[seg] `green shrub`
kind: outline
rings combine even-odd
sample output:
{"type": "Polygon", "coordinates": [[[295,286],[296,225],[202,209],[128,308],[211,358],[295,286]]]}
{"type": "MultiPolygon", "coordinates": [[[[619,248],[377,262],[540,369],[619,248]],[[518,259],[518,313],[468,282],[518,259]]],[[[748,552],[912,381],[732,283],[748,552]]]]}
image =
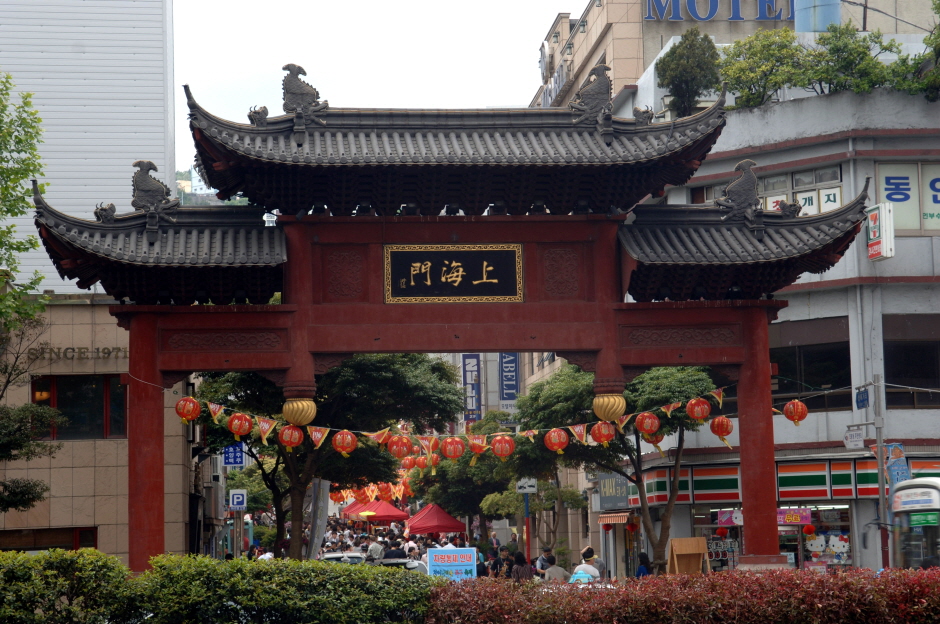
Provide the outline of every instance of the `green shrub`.
{"type": "Polygon", "coordinates": [[[367,622],[403,622],[421,620],[428,606],[431,589],[442,582],[410,571],[369,566],[283,560],[257,561],[237,560],[225,562],[205,557],[184,557],[165,555],[152,559],[153,568],[135,579],[140,609],[152,615],[147,624],[171,624],[225,622],[249,622],[254,623],[285,622],[337,624],[367,622]]]}
{"type": "Polygon", "coordinates": [[[32,623],[56,624],[61,623],[95,623],[112,621],[115,617],[125,618],[130,599],[128,578],[129,570],[116,558],[92,549],[69,551],[54,549],[32,556],[19,552],[0,552],[0,622],[7,624],[32,623]]]}
{"type": "Polygon", "coordinates": [[[259,526],[254,526],[254,538],[259,541],[259,545],[266,548],[272,548],[276,537],[276,528],[272,527],[259,526]]]}

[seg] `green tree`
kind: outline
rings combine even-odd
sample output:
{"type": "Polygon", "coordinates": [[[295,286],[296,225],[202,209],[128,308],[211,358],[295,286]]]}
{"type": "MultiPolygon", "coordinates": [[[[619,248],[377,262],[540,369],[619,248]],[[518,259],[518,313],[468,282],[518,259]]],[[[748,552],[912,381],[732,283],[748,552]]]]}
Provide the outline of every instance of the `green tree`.
{"type": "Polygon", "coordinates": [[[659,87],[666,88],[672,98],[668,108],[678,117],[684,117],[692,114],[702,96],[720,87],[719,64],[719,55],[717,49],[709,36],[701,33],[696,25],[683,34],[680,41],[666,52],[656,65],[659,87]]]}
{"type": "MultiPolygon", "coordinates": [[[[265,511],[273,507],[273,493],[266,483],[262,475],[262,469],[271,474],[277,458],[260,456],[259,461],[241,470],[230,471],[227,476],[226,483],[226,490],[239,489],[244,489],[248,492],[247,507],[246,512],[265,511]]],[[[272,472],[278,480],[278,490],[286,494],[289,484],[282,473],[272,472]]]]}
{"type": "MultiPolygon", "coordinates": [[[[431,475],[431,470],[425,470],[423,476],[417,468],[411,472],[411,487],[417,497],[428,503],[434,503],[456,517],[479,517],[481,533],[485,532],[485,515],[480,505],[486,496],[503,491],[515,477],[511,463],[503,462],[489,451],[482,453],[472,466],[473,455],[468,448],[457,461],[443,460],[436,470],[437,475],[431,475]]],[[[500,411],[488,411],[482,419],[470,425],[470,433],[476,435],[490,435],[501,432],[511,434],[510,430],[500,426],[499,422],[513,419],[509,413],[500,411]]]]}
{"type": "MultiPolygon", "coordinates": [[[[558,541],[557,532],[563,508],[582,509],[587,505],[578,490],[568,487],[560,487],[556,481],[539,481],[537,494],[529,494],[529,509],[532,526],[532,537],[538,540],[538,545],[555,548],[558,541]]],[[[518,519],[524,517],[525,506],[524,495],[516,492],[514,483],[506,490],[486,496],[482,501],[480,506],[483,512],[490,516],[514,516],[518,519]]]]}
{"type": "MultiPolygon", "coordinates": [[[[540,478],[550,477],[560,466],[621,474],[638,488],[643,526],[648,537],[654,546],[653,563],[658,570],[664,569],[672,515],[678,491],[679,472],[685,441],[685,431],[696,431],[702,424],[687,415],[684,408],[687,401],[707,394],[714,386],[706,369],[701,367],[661,367],[648,370],[629,383],[624,393],[629,409],[635,412],[656,410],[662,406],[677,402],[682,406],[669,413],[657,411],[660,422],[659,434],[676,435],[676,451],[671,463],[674,470],[669,499],[660,514],[661,526],[657,534],[650,512],[643,480],[643,458],[640,452],[640,434],[632,425],[632,420],[624,426],[624,433],[617,433],[607,446],[571,442],[561,455],[550,451],[542,444],[517,443],[514,466],[518,474],[540,478]]],[[[577,424],[598,422],[592,411],[593,393],[592,386],[593,374],[580,371],[576,366],[566,366],[550,378],[531,387],[528,395],[519,397],[517,419],[524,429],[544,430],[577,424]]]]}
{"type": "Polygon", "coordinates": [[[726,49],[719,65],[722,79],[727,82],[729,90],[736,94],[736,107],[755,107],[760,106],[771,100],[781,88],[793,84],[797,76],[797,69],[803,49],[797,42],[795,33],[788,28],[769,30],[763,29],[744,39],[737,40],[726,49]]]}
{"type": "MultiPolygon", "coordinates": [[[[53,427],[62,426],[65,422],[56,409],[41,405],[28,403],[20,406],[0,405],[0,462],[19,461],[28,461],[41,457],[52,457],[62,444],[45,442],[53,427]]],[[[0,480],[0,514],[11,510],[26,511],[44,499],[49,490],[49,485],[40,480],[14,478],[0,480]]]]}
{"type": "Polygon", "coordinates": [[[803,54],[795,84],[817,94],[824,94],[850,90],[856,93],[869,93],[873,88],[888,85],[891,77],[891,70],[878,57],[885,53],[900,54],[900,45],[893,40],[885,42],[880,30],[865,34],[858,32],[850,21],[844,24],[830,24],[826,32],[819,35],[814,45],[808,46],[803,54]]]}
{"type": "MultiPolygon", "coordinates": [[[[456,386],[457,374],[451,365],[423,354],[355,355],[317,378],[317,416],[312,425],[338,430],[374,432],[407,420],[417,433],[444,428],[463,407],[463,392],[456,386]]],[[[272,492],[272,503],[277,513],[278,545],[283,538],[286,513],[279,506],[289,499],[293,522],[300,525],[305,494],[314,478],[324,479],[344,487],[360,487],[377,482],[394,482],[397,478],[398,461],[365,436],[359,436],[358,448],[346,459],[332,448],[330,439],[315,450],[307,435],[301,445],[288,452],[272,431],[265,447],[255,433],[246,443],[247,453],[255,462],[264,483],[272,492]],[[286,494],[283,488],[283,476],[288,484],[286,494]]],[[[281,390],[270,381],[254,373],[204,373],[198,397],[257,416],[278,418],[285,399],[281,390]]],[[[234,442],[223,424],[211,426],[211,446],[216,450],[234,442]]],[[[291,558],[300,559],[302,552],[303,532],[292,530],[289,553],[291,558]]],[[[203,412],[201,420],[211,423],[208,411],[203,412]]]]}

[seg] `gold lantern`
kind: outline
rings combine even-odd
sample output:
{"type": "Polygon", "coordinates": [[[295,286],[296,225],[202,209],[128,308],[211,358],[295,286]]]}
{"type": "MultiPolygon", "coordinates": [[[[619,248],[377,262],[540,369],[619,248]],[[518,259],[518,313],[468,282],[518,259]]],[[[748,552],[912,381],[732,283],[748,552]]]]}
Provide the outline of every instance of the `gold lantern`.
{"type": "Polygon", "coordinates": [[[626,412],[626,402],[622,394],[598,394],[593,400],[593,411],[601,421],[614,422],[626,412]]]}
{"type": "Polygon", "coordinates": [[[316,415],[316,404],[312,398],[288,398],[285,403],[282,409],[282,414],[285,420],[289,423],[296,426],[303,426],[308,424],[313,421],[316,415]]]}

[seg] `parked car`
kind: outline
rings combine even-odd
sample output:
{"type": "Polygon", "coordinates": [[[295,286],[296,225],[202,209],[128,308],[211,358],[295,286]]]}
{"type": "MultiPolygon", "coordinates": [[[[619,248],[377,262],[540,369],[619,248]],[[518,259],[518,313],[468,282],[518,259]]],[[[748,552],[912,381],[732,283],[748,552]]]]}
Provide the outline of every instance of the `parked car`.
{"type": "Polygon", "coordinates": [[[387,567],[391,567],[400,568],[422,574],[428,574],[427,566],[424,562],[406,558],[404,559],[384,559],[374,562],[375,564],[387,567]]]}
{"type": "Polygon", "coordinates": [[[321,557],[320,561],[335,563],[358,564],[365,563],[366,556],[362,553],[348,552],[343,553],[326,553],[321,557]]]}

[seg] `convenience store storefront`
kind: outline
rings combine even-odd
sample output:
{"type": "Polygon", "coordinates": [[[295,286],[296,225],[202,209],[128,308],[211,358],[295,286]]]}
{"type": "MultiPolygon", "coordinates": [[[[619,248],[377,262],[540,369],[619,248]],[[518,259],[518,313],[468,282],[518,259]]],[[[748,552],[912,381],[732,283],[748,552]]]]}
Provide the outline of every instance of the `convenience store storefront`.
{"type": "MultiPolygon", "coordinates": [[[[858,549],[862,547],[861,536],[874,519],[877,485],[876,461],[872,458],[834,459],[797,462],[777,462],[778,531],[781,554],[786,554],[791,567],[821,571],[831,571],[859,565],[858,549]]],[[[729,463],[681,467],[673,526],[673,537],[706,537],[709,545],[709,562],[714,571],[734,570],[747,537],[744,533],[740,481],[741,465],[729,463]],[[687,524],[679,518],[684,512],[690,517],[687,524]]],[[[659,467],[643,472],[648,501],[655,520],[669,498],[672,469],[659,467]]],[[[620,492],[620,484],[627,492],[625,511],[639,512],[638,489],[620,476],[606,474],[598,476],[603,499],[604,489],[620,492]],[[623,484],[614,483],[622,478],[623,484]]],[[[940,476],[940,458],[909,458],[912,474],[920,476],[940,476]]]]}

